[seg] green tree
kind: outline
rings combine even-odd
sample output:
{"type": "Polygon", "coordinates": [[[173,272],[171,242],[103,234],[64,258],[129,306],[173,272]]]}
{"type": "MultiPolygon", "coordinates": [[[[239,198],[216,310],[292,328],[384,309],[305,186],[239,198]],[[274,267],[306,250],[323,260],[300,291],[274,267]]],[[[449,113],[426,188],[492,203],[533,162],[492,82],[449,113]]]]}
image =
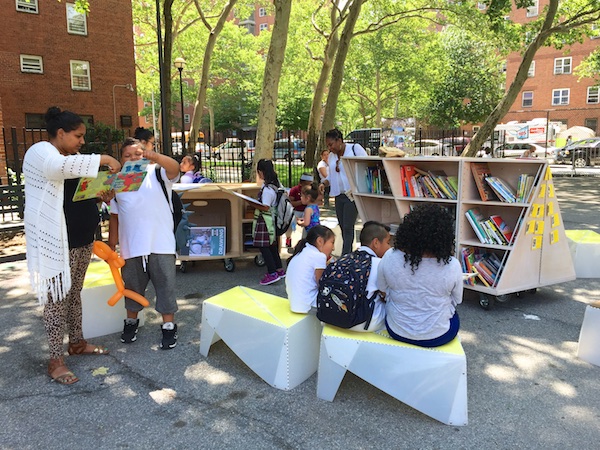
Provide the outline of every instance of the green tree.
{"type": "Polygon", "coordinates": [[[494,43],[454,26],[449,26],[441,34],[441,47],[445,58],[439,60],[439,64],[444,68],[433,89],[429,111],[429,123],[444,128],[454,128],[465,122],[477,123],[483,121],[489,115],[503,95],[501,86],[505,78],[501,70],[501,61],[494,43]]]}

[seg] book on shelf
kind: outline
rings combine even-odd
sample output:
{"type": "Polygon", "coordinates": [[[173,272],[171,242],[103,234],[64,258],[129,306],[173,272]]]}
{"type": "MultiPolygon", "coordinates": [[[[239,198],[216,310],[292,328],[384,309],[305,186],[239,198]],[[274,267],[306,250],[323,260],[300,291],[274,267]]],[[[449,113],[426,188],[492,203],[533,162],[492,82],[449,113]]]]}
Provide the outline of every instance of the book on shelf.
{"type": "Polygon", "coordinates": [[[475,207],[468,210],[465,213],[467,220],[481,243],[486,244],[509,245],[511,242],[513,236],[513,232],[500,215],[493,215],[489,217],[484,217],[479,208],[475,207]]]}
{"type": "Polygon", "coordinates": [[[147,167],[150,160],[144,159],[134,161],[128,161],[124,163],[120,172],[114,174],[106,171],[100,171],[96,178],[84,177],[80,178],[76,191],[73,196],[72,201],[78,201],[95,198],[102,192],[113,190],[117,193],[138,191],[147,174],[147,167]]]}
{"type": "Polygon", "coordinates": [[[491,187],[484,181],[487,177],[491,176],[491,172],[487,163],[474,162],[470,164],[471,170],[478,190],[482,201],[496,200],[497,197],[491,187]]]}
{"type": "Polygon", "coordinates": [[[468,221],[480,242],[484,244],[489,244],[491,243],[481,223],[485,220],[485,218],[480,211],[479,208],[475,207],[470,209],[465,212],[465,215],[468,221]]]}
{"type": "Polygon", "coordinates": [[[492,176],[489,176],[485,178],[486,183],[490,186],[500,200],[509,203],[516,203],[516,193],[509,184],[500,178],[492,176]]]}
{"type": "Polygon", "coordinates": [[[487,287],[494,287],[497,283],[501,274],[504,262],[504,258],[501,260],[496,253],[488,251],[475,247],[465,247],[461,249],[460,255],[463,271],[467,273],[476,273],[478,277],[464,280],[465,284],[473,285],[480,284],[487,287]]]}
{"type": "Polygon", "coordinates": [[[401,170],[401,182],[403,195],[409,197],[419,197],[449,199],[457,199],[457,191],[448,180],[444,171],[425,171],[413,165],[404,165],[401,170]]]}
{"type": "Polygon", "coordinates": [[[378,163],[376,166],[368,166],[365,170],[365,180],[367,192],[371,193],[380,194],[391,194],[391,190],[389,182],[385,171],[382,165],[378,163]]]}
{"type": "Polygon", "coordinates": [[[507,244],[511,242],[513,237],[513,232],[511,228],[505,222],[500,215],[491,215],[490,218],[494,223],[505,238],[507,240],[507,244]]]}
{"type": "Polygon", "coordinates": [[[222,226],[217,226],[213,227],[191,227],[186,249],[189,256],[224,256],[226,252],[226,227],[222,226]]]}
{"type": "Polygon", "coordinates": [[[533,186],[535,179],[535,175],[525,174],[520,174],[517,185],[517,202],[527,202],[531,201],[531,194],[533,191],[533,186]]]}

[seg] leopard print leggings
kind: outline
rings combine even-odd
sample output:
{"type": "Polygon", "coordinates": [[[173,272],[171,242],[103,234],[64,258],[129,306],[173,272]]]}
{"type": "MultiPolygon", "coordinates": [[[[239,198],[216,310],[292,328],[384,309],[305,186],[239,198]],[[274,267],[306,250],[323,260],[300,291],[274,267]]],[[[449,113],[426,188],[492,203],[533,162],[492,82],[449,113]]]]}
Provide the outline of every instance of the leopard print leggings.
{"type": "Polygon", "coordinates": [[[71,249],[69,253],[72,284],[70,290],[64,300],[60,302],[54,302],[50,296],[43,310],[43,317],[49,345],[50,358],[54,359],[64,356],[63,342],[64,338],[65,323],[67,326],[70,343],[76,343],[83,339],[82,326],[82,312],[81,293],[86,272],[90,262],[93,244],[90,244],[82,247],[71,249]]]}

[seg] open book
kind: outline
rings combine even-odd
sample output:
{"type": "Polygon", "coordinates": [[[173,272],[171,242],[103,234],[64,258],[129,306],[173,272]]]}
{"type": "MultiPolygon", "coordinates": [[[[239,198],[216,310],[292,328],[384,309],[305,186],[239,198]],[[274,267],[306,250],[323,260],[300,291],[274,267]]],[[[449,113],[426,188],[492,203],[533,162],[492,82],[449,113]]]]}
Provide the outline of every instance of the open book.
{"type": "Polygon", "coordinates": [[[229,194],[234,195],[252,204],[260,206],[265,206],[269,207],[270,206],[263,203],[262,203],[256,199],[248,196],[244,194],[226,188],[222,186],[218,185],[217,187],[223,191],[229,194]]]}
{"type": "Polygon", "coordinates": [[[138,191],[147,174],[147,167],[150,161],[146,159],[142,159],[137,161],[127,161],[123,166],[121,172],[114,174],[104,171],[98,172],[98,176],[94,178],[81,177],[75,193],[73,197],[73,202],[78,201],[95,198],[102,192],[112,190],[116,193],[138,191]]]}

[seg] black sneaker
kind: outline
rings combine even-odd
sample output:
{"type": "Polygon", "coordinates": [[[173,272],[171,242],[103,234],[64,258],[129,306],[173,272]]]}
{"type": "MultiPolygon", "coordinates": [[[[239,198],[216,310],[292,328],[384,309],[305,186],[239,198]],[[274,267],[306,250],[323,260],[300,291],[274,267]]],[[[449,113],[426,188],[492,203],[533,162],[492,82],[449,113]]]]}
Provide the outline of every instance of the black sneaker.
{"type": "Polygon", "coordinates": [[[175,324],[172,330],[165,329],[161,327],[162,333],[163,335],[160,348],[166,350],[174,348],[177,344],[177,325],[175,324]]]}
{"type": "Polygon", "coordinates": [[[124,326],[123,331],[121,337],[121,343],[131,343],[137,340],[137,336],[139,321],[139,319],[135,319],[135,323],[128,323],[127,319],[124,322],[124,326]]]}

